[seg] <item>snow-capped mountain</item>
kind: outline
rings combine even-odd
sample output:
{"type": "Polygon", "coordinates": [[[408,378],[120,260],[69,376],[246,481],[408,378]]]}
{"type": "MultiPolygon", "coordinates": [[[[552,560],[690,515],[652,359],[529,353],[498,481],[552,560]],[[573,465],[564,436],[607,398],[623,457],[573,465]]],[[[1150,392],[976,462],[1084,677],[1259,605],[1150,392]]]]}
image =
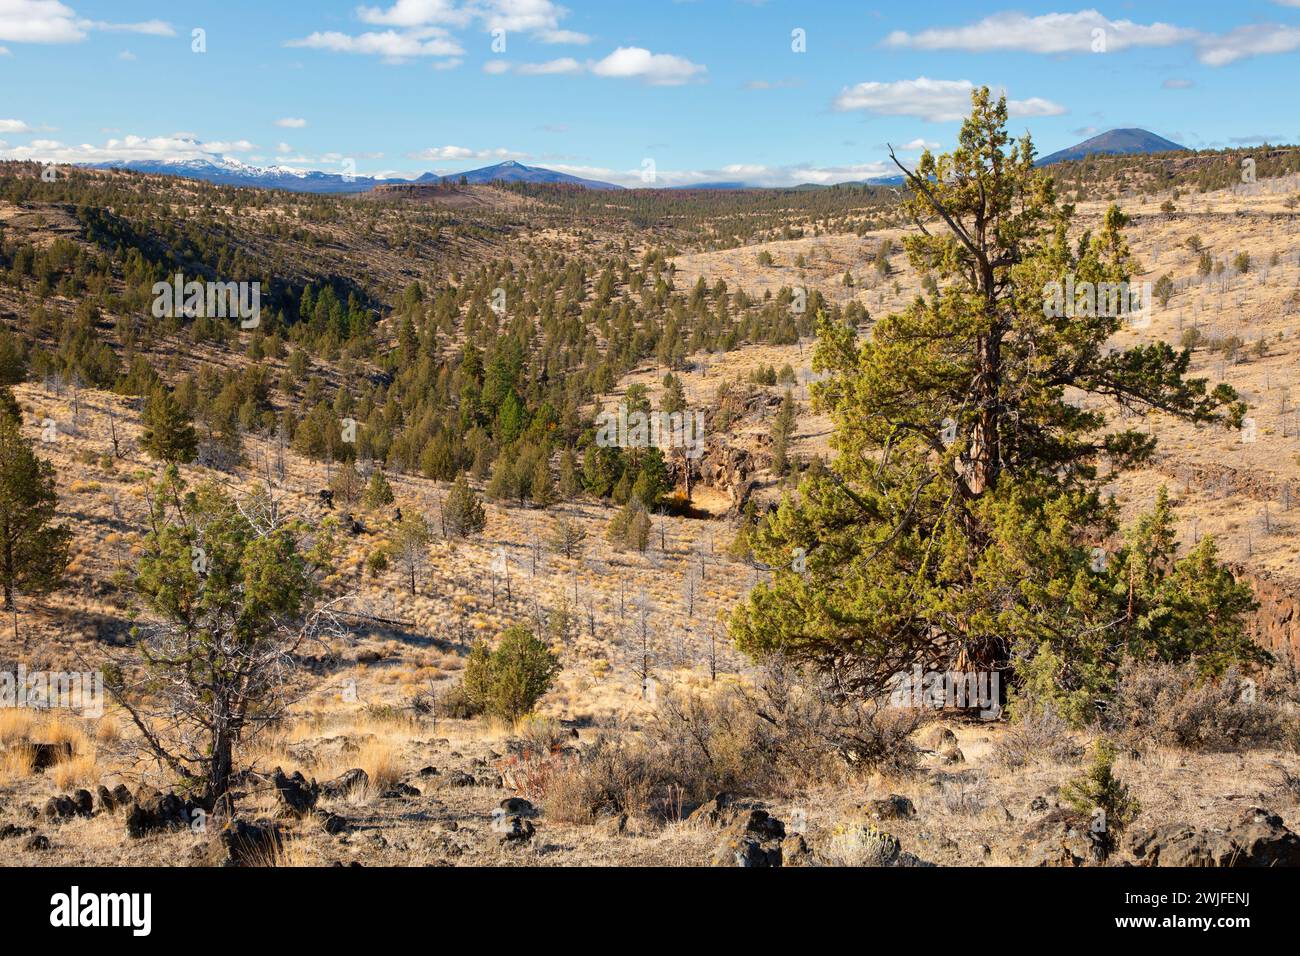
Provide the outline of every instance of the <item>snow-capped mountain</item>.
{"type": "Polygon", "coordinates": [[[201,159],[162,161],[116,161],[108,163],[93,164],[90,168],[103,169],[123,169],[146,173],[197,179],[216,184],[278,189],[300,192],[325,193],[345,193],[364,192],[381,183],[398,182],[403,180],[383,180],[340,172],[307,171],[281,165],[264,167],[250,165],[228,157],[216,161],[201,159]]]}
{"type": "Polygon", "coordinates": [[[196,179],[216,184],[317,193],[361,193],[384,184],[459,182],[462,178],[471,185],[497,182],[564,183],[593,189],[612,190],[623,188],[615,185],[580,178],[538,167],[529,167],[513,161],[489,167],[444,176],[434,173],[426,173],[412,181],[401,179],[385,179],[316,170],[303,170],[281,165],[264,167],[250,165],[225,156],[218,161],[203,159],[164,161],[118,161],[89,165],[96,169],[124,169],[138,172],[196,179]]]}

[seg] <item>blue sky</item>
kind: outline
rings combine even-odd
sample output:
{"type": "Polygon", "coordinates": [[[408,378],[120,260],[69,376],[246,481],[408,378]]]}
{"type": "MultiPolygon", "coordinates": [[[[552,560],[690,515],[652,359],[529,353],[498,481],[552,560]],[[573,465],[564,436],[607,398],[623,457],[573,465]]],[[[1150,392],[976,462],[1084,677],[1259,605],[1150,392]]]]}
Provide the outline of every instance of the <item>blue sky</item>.
{"type": "Polygon", "coordinates": [[[1040,3],[918,2],[890,5],[842,0],[472,0],[279,0],[0,0],[0,156],[64,162],[229,157],[247,163],[401,176],[433,170],[445,174],[510,159],[629,185],[741,180],[771,185],[849,180],[890,172],[884,145],[951,148],[970,83],[1004,89],[1012,102],[1014,130],[1029,129],[1044,154],[1106,129],[1138,125],[1195,148],[1300,141],[1295,93],[1300,77],[1300,0],[1117,3],[1092,6],[1040,3]],[[207,52],[193,52],[199,29],[207,52]]]}

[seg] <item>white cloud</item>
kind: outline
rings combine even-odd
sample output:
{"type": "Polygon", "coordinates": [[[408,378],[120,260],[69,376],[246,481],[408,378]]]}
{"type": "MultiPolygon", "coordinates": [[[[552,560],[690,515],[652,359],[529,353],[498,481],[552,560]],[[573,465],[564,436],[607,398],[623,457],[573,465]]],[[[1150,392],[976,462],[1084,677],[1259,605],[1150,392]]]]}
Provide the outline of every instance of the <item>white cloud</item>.
{"type": "Polygon", "coordinates": [[[118,58],[125,61],[135,61],[137,58],[134,53],[128,50],[123,50],[118,54],[118,58]]]}
{"type": "Polygon", "coordinates": [[[893,31],[885,40],[886,46],[928,50],[960,50],[969,52],[1018,51],[1046,54],[1091,53],[1099,37],[1105,40],[1104,52],[1113,52],[1133,47],[1164,47],[1196,39],[1199,35],[1197,31],[1158,22],[1144,25],[1128,20],[1111,20],[1094,9],[1073,13],[1052,13],[1032,17],[1016,12],[1000,13],[968,25],[952,28],[933,28],[910,34],[904,31],[893,31]]]}
{"type": "MultiPolygon", "coordinates": [[[[885,47],[976,52],[1016,51],[1043,54],[1074,54],[1111,53],[1138,47],[1167,47],[1186,43],[1196,45],[1199,62],[1212,67],[1222,67],[1247,57],[1289,53],[1300,48],[1300,28],[1273,23],[1256,23],[1238,27],[1224,34],[1213,34],[1161,22],[1142,24],[1129,20],[1113,20],[1093,9],[1070,13],[1050,13],[1034,17],[1018,12],[1000,13],[963,26],[925,29],[916,33],[895,30],[884,39],[885,47]]],[[[1300,7],[1300,0],[1273,0],[1280,6],[1300,7]]]]}
{"type": "Polygon", "coordinates": [[[43,162],[70,163],[100,163],[122,161],[207,160],[218,164],[226,155],[253,152],[257,146],[246,140],[205,142],[187,134],[174,134],[167,136],[145,137],[131,135],[107,140],[102,146],[87,144],[66,144],[55,140],[37,139],[25,146],[15,146],[0,153],[3,158],[36,160],[43,162]]]}
{"type": "Polygon", "coordinates": [[[16,133],[20,134],[34,132],[35,130],[25,122],[17,119],[0,119],[0,133],[12,134],[16,133]]]}
{"type": "Polygon", "coordinates": [[[408,159],[433,162],[472,160],[494,160],[501,161],[527,158],[528,154],[503,148],[477,150],[455,145],[440,146],[405,154],[408,159]]]}
{"type": "Polygon", "coordinates": [[[470,0],[461,4],[451,0],[398,0],[388,8],[363,6],[357,9],[358,17],[366,23],[407,29],[435,24],[463,27],[477,21],[483,29],[530,34],[544,44],[584,44],[590,42],[590,37],[583,33],[561,28],[560,23],[568,14],[568,10],[550,0],[470,0]]]}
{"type": "Polygon", "coordinates": [[[484,63],[482,67],[482,72],[492,75],[501,75],[509,72],[512,68],[512,64],[507,61],[499,60],[489,60],[484,63]]]}
{"type": "Polygon", "coordinates": [[[372,24],[402,27],[411,27],[443,23],[458,26],[466,26],[473,17],[472,12],[451,0],[400,0],[388,9],[361,6],[357,11],[358,17],[364,22],[372,24]]]}
{"type": "MultiPolygon", "coordinates": [[[[835,109],[842,111],[862,110],[880,115],[911,116],[934,122],[958,121],[969,115],[974,85],[969,81],[934,80],[920,77],[914,80],[905,80],[887,83],[867,82],[844,88],[835,102],[835,109]]],[[[1066,114],[1066,107],[1042,98],[1032,98],[1025,100],[1008,100],[1008,114],[1014,117],[1050,116],[1066,114]]]]}
{"type": "Polygon", "coordinates": [[[123,24],[117,24],[98,21],[81,21],[81,25],[94,30],[109,32],[124,32],[163,37],[176,37],[176,30],[168,23],[157,19],[137,23],[123,24]]]}
{"type": "Polygon", "coordinates": [[[274,125],[281,128],[296,129],[306,128],[308,124],[306,120],[302,118],[287,117],[278,119],[274,123],[274,125]]]}
{"type": "Polygon", "coordinates": [[[91,31],[128,32],[158,36],[174,36],[176,31],[167,23],[160,20],[151,20],[139,23],[119,24],[80,18],[73,9],[57,0],[0,0],[0,40],[28,43],[54,44],[81,42],[91,31]]]}
{"type": "Polygon", "coordinates": [[[705,72],[708,68],[672,54],[655,54],[643,48],[633,47],[620,47],[603,59],[590,66],[591,72],[598,76],[614,78],[636,78],[652,85],[680,85],[705,72]]]}
{"type": "Polygon", "coordinates": [[[391,63],[399,63],[415,57],[451,57],[463,55],[465,50],[441,29],[425,27],[421,30],[401,33],[396,31],[368,32],[354,36],[335,31],[317,32],[301,39],[288,41],[285,46],[293,48],[307,48],[362,55],[376,55],[391,63]]]}
{"type": "Polygon", "coordinates": [[[571,75],[583,72],[583,66],[574,58],[561,58],[541,63],[534,63],[522,64],[517,67],[516,72],[522,75],[571,75]]]}
{"type": "Polygon", "coordinates": [[[65,43],[78,42],[86,37],[86,29],[78,20],[74,11],[56,0],[0,0],[0,39],[17,42],[38,43],[65,43]]]}
{"type": "Polygon", "coordinates": [[[898,150],[913,152],[919,152],[927,149],[933,151],[938,149],[940,145],[938,142],[925,140],[924,138],[917,138],[900,146],[898,150]]]}
{"type": "Polygon", "coordinates": [[[584,45],[590,43],[592,39],[589,35],[574,31],[562,30],[542,30],[535,34],[536,38],[541,42],[554,45],[584,45]]]}
{"type": "Polygon", "coordinates": [[[835,166],[819,166],[812,164],[796,164],[780,166],[746,163],[729,164],[719,169],[705,170],[672,170],[658,169],[653,183],[644,182],[642,168],[619,170],[592,166],[546,163],[546,168],[584,178],[635,188],[677,188],[719,182],[742,182],[751,186],[779,188],[809,183],[821,185],[877,179],[896,175],[899,170],[889,162],[880,162],[835,166]]]}
{"type": "Polygon", "coordinates": [[[1300,28],[1261,23],[1239,27],[1223,35],[1205,37],[1201,42],[1198,58],[1203,64],[1214,67],[1223,67],[1238,60],[1260,55],[1289,53],[1300,48],[1300,28]]]}

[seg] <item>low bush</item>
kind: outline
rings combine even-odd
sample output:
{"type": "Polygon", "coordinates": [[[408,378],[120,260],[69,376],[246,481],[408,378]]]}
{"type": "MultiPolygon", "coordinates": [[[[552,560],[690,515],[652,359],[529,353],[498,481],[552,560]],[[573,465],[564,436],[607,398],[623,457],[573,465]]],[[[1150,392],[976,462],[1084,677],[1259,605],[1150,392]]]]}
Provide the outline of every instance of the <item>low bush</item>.
{"type": "Polygon", "coordinates": [[[1281,744],[1294,735],[1296,718],[1286,705],[1294,705],[1294,683],[1281,673],[1262,673],[1259,678],[1245,678],[1234,668],[1217,680],[1200,677],[1194,664],[1126,663],[1120,669],[1116,694],[1103,719],[1103,727],[1120,741],[1137,748],[1152,743],[1195,750],[1230,751],[1281,744]]]}

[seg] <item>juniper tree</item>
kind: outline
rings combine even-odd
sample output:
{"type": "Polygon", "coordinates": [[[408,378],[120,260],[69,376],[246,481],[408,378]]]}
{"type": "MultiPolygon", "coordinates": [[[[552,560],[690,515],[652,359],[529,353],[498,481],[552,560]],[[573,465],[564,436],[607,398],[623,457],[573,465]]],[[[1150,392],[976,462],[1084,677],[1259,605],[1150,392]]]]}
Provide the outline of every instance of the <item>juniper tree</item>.
{"type": "Polygon", "coordinates": [[[446,532],[449,536],[457,538],[467,538],[482,531],[486,525],[486,512],[481,502],[462,474],[453,485],[443,506],[443,519],[446,532]]]}
{"type": "Polygon", "coordinates": [[[382,470],[376,469],[372,474],[364,496],[364,503],[367,508],[375,510],[392,505],[395,499],[391,485],[382,470]]]}
{"type": "Polygon", "coordinates": [[[580,523],[570,517],[561,515],[553,522],[550,544],[552,550],[566,558],[573,559],[580,557],[583,551],[587,533],[580,523]]]}
{"type": "Polygon", "coordinates": [[[171,465],[161,479],[147,487],[148,526],[131,582],[146,615],[133,631],[133,653],[110,668],[106,685],[140,730],[144,746],[173,771],[209,809],[230,790],[237,741],[247,744],[259,731],[273,723],[293,700],[298,653],[334,628],[328,604],[319,602],[319,578],[330,557],[321,552],[308,556],[305,526],[285,521],[268,489],[239,502],[211,483],[190,490],[171,465]]]}
{"type": "Polygon", "coordinates": [[[0,587],[3,591],[4,609],[15,614],[15,636],[17,631],[15,593],[40,594],[57,586],[67,566],[71,531],[65,526],[54,523],[57,499],[54,467],[34,453],[30,442],[22,436],[19,421],[7,415],[0,415],[0,587]]]}
{"type": "Polygon", "coordinates": [[[1191,354],[1160,342],[1115,349],[1110,345],[1124,318],[1046,307],[1051,283],[1123,282],[1137,269],[1122,232],[1126,217],[1112,206],[1098,230],[1070,236],[1074,207],[1058,203],[1050,173],[1036,167],[1030,137],[1013,143],[1006,132],[1006,103],[977,90],[956,151],[939,157],[925,151],[915,171],[904,169],[910,191],[902,206],[918,228],[903,244],[915,271],[935,275],[939,294],[919,294],[904,310],[879,320],[865,341],[851,327],[819,316],[814,370],[827,376],[812,388],[815,407],[832,416],[834,461],[748,536],[757,559],[778,570],[733,615],[732,632],[740,648],[758,657],[774,653],[822,669],[842,692],[878,693],[893,675],[919,666],[1006,668],[1016,651],[1031,656],[1042,645],[1072,649],[1084,634],[1109,634],[1099,660],[1078,662],[1069,679],[1096,696],[1104,692],[1125,615],[1103,577],[1092,571],[1092,550],[1117,532],[1116,507],[1103,497],[1097,465],[1104,458],[1119,470],[1149,458],[1156,438],[1130,429],[1110,430],[1104,404],[1082,405],[1081,394],[1132,412],[1155,410],[1200,424],[1238,424],[1245,411],[1231,388],[1188,376],[1191,354]],[[797,548],[806,556],[802,573],[791,567],[797,548]]]}
{"type": "Polygon", "coordinates": [[[428,522],[422,514],[412,512],[404,515],[402,521],[395,526],[387,544],[388,551],[400,565],[407,580],[411,595],[416,594],[416,578],[427,562],[428,550],[432,537],[428,522]]]}
{"type": "Polygon", "coordinates": [[[190,417],[170,393],[164,387],[160,386],[155,389],[148,402],[143,418],[144,429],[141,439],[141,447],[155,459],[169,464],[193,462],[197,449],[197,436],[190,417]]]}

